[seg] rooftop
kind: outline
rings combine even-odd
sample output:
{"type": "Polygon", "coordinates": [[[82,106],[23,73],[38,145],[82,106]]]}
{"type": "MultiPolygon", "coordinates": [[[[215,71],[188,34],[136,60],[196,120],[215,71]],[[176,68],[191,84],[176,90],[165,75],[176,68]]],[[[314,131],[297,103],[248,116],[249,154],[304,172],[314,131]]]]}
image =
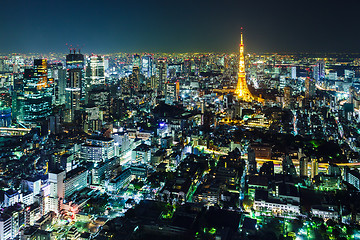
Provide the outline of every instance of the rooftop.
{"type": "Polygon", "coordinates": [[[66,173],[66,179],[70,179],[88,170],[84,167],[78,167],[66,173]]]}

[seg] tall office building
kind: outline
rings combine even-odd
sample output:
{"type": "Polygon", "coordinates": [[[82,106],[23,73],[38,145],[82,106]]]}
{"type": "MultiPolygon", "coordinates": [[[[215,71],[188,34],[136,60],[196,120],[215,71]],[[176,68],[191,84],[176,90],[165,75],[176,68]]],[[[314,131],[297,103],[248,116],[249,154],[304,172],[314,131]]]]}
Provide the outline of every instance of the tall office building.
{"type": "Polygon", "coordinates": [[[23,108],[22,107],[24,95],[24,78],[23,74],[14,74],[13,77],[13,86],[11,107],[12,107],[12,119],[15,120],[21,118],[23,108]]]}
{"type": "Polygon", "coordinates": [[[29,123],[40,123],[38,122],[44,120],[51,114],[52,108],[52,104],[53,84],[48,81],[47,72],[47,59],[35,59],[33,68],[29,69],[25,69],[24,76],[24,92],[22,102],[22,111],[19,116],[19,121],[29,123]]]}
{"type": "Polygon", "coordinates": [[[7,106],[1,106],[0,104],[0,127],[7,127],[11,125],[11,108],[7,106]]]}
{"type": "Polygon", "coordinates": [[[292,90],[291,87],[287,86],[284,89],[284,105],[283,103],[284,108],[286,108],[290,107],[291,103],[292,94],[292,90]]]}
{"type": "Polygon", "coordinates": [[[189,75],[191,72],[191,63],[190,59],[185,59],[183,65],[183,72],[185,75],[189,75]]]}
{"type": "Polygon", "coordinates": [[[319,162],[316,158],[312,157],[311,158],[311,179],[312,179],[316,176],[318,175],[319,163],[319,162]]]}
{"type": "Polygon", "coordinates": [[[280,75],[279,84],[278,88],[279,86],[279,90],[284,89],[286,85],[286,78],[283,74],[281,77],[280,75]]]}
{"type": "Polygon", "coordinates": [[[311,77],[307,77],[305,80],[305,97],[308,98],[314,97],[316,93],[315,80],[310,78],[311,77]]]}
{"type": "Polygon", "coordinates": [[[297,75],[296,66],[292,66],[291,69],[291,77],[292,79],[296,79],[297,77],[297,75]]]}
{"type": "Polygon", "coordinates": [[[136,92],[139,90],[140,84],[140,68],[138,66],[134,65],[132,70],[132,74],[129,76],[130,90],[131,93],[136,92]]]}
{"type": "Polygon", "coordinates": [[[313,67],[313,77],[316,81],[323,80],[325,77],[325,62],[323,61],[317,61],[315,65],[313,67]]]}
{"type": "Polygon", "coordinates": [[[158,94],[160,95],[164,94],[165,90],[165,85],[167,78],[167,66],[166,59],[158,59],[157,71],[158,73],[158,94]]]}
{"type": "Polygon", "coordinates": [[[11,93],[10,95],[8,88],[0,88],[0,127],[8,127],[11,123],[12,117],[11,115],[12,111],[11,107],[12,103],[11,93]]]}
{"type": "Polygon", "coordinates": [[[67,55],[66,59],[67,79],[65,91],[66,106],[67,112],[65,122],[72,122],[76,117],[75,113],[80,110],[81,99],[84,94],[84,83],[83,79],[84,71],[84,56],[80,52],[76,53],[74,49],[74,52],[67,55]]]}
{"type": "Polygon", "coordinates": [[[48,64],[48,77],[49,79],[53,79],[54,85],[53,91],[54,89],[53,98],[53,104],[59,106],[57,105],[61,105],[65,104],[65,99],[66,79],[66,70],[63,66],[62,63],[56,63],[52,64],[48,64]]]}
{"type": "Polygon", "coordinates": [[[104,59],[104,69],[106,72],[109,68],[109,59],[104,59]]]}
{"type": "Polygon", "coordinates": [[[95,85],[91,87],[91,88],[88,92],[87,103],[86,107],[95,107],[99,109],[101,113],[102,118],[99,118],[99,120],[103,120],[107,121],[109,117],[110,111],[110,91],[108,86],[104,85],[95,85]]]}
{"type": "Polygon", "coordinates": [[[62,207],[62,203],[64,199],[65,195],[64,189],[65,190],[64,182],[66,175],[65,171],[61,170],[57,170],[55,171],[49,172],[48,176],[48,180],[50,187],[50,193],[47,200],[48,205],[48,209],[49,211],[53,211],[57,213],[62,207]]]}
{"type": "Polygon", "coordinates": [[[248,148],[248,173],[251,174],[256,174],[257,172],[257,168],[256,155],[254,149],[250,148],[248,148]]]}
{"type": "Polygon", "coordinates": [[[105,83],[104,59],[102,56],[92,55],[87,59],[86,72],[86,79],[87,89],[94,85],[104,85],[105,83]]]}
{"type": "Polygon", "coordinates": [[[93,107],[95,106],[101,108],[105,107],[108,116],[109,103],[108,102],[108,91],[106,88],[105,82],[104,59],[103,57],[95,55],[91,55],[87,60],[86,69],[86,93],[85,102],[88,107],[90,106],[93,107]],[[98,105],[98,101],[102,105],[98,105]]]}
{"type": "Polygon", "coordinates": [[[207,70],[208,64],[208,60],[207,56],[203,55],[201,56],[200,57],[200,65],[199,63],[200,67],[199,65],[200,72],[206,72],[207,70]]]}
{"type": "Polygon", "coordinates": [[[141,59],[139,55],[138,54],[134,54],[136,55],[133,55],[133,67],[138,67],[140,70],[141,66],[141,59]]]}
{"type": "Polygon", "coordinates": [[[0,58],[0,72],[4,72],[7,71],[7,64],[6,66],[5,59],[4,58],[0,58]]]}
{"type": "Polygon", "coordinates": [[[308,158],[306,157],[301,157],[300,160],[300,177],[307,177],[308,175],[308,158]]]}
{"type": "Polygon", "coordinates": [[[153,76],[152,65],[153,59],[151,55],[147,55],[142,57],[142,64],[141,71],[143,75],[147,78],[151,78],[152,74],[153,76]]]}
{"type": "Polygon", "coordinates": [[[179,99],[179,91],[180,89],[179,82],[177,81],[173,83],[168,82],[167,84],[166,82],[165,102],[165,103],[169,104],[173,104],[173,103],[178,101],[179,99]]]}
{"type": "Polygon", "coordinates": [[[64,198],[66,199],[76,192],[78,192],[87,187],[88,173],[88,172],[87,168],[83,167],[78,167],[66,173],[66,177],[63,181],[63,186],[64,198]]]}

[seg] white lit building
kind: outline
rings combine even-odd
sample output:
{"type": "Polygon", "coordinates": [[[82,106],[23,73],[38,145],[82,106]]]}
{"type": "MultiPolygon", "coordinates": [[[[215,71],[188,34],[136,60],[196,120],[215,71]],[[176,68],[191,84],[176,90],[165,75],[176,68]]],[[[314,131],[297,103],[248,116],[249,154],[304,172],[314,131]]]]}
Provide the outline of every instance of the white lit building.
{"type": "Polygon", "coordinates": [[[4,194],[4,202],[3,206],[5,207],[9,207],[14,205],[16,203],[22,202],[21,194],[17,191],[10,189],[11,190],[7,190],[4,194]]]}
{"type": "Polygon", "coordinates": [[[144,144],[140,144],[139,146],[135,148],[132,152],[132,163],[150,163],[151,157],[151,147],[148,145],[144,144]]]}
{"type": "Polygon", "coordinates": [[[112,138],[108,138],[100,136],[91,136],[86,139],[86,144],[89,145],[96,146],[100,146],[102,149],[102,158],[103,160],[107,160],[113,158],[115,155],[114,143],[114,139],[112,138]]]}
{"type": "Polygon", "coordinates": [[[93,145],[83,144],[81,150],[81,158],[89,162],[101,162],[103,158],[103,147],[95,145],[93,145]]]}
{"type": "Polygon", "coordinates": [[[45,208],[45,214],[49,211],[53,211],[56,213],[58,213],[61,207],[62,200],[64,199],[64,180],[66,175],[65,171],[59,170],[60,171],[49,172],[49,176],[48,181],[49,181],[50,189],[49,196],[45,198],[45,203],[46,207],[45,208]]]}
{"type": "Polygon", "coordinates": [[[311,207],[311,211],[312,215],[316,217],[323,218],[325,221],[329,219],[336,220],[334,221],[338,220],[339,216],[339,214],[337,210],[337,207],[333,206],[317,205],[311,207]]]}
{"type": "Polygon", "coordinates": [[[81,190],[85,188],[88,184],[87,179],[88,181],[88,170],[84,167],[79,167],[74,169],[66,174],[66,178],[64,180],[64,195],[65,199],[72,195],[72,194],[81,190]]]}
{"type": "Polygon", "coordinates": [[[12,220],[11,216],[10,216],[6,214],[1,214],[0,219],[0,239],[3,240],[8,240],[12,239],[12,220]]]}
{"type": "Polygon", "coordinates": [[[274,197],[269,196],[268,191],[264,190],[256,190],[255,193],[255,198],[254,202],[253,207],[256,210],[257,214],[264,215],[272,215],[284,217],[294,217],[299,215],[300,213],[300,205],[298,202],[288,201],[280,198],[274,197]]]}
{"type": "Polygon", "coordinates": [[[105,71],[104,58],[100,56],[92,55],[87,59],[86,70],[86,80],[88,87],[89,87],[93,85],[100,85],[105,84],[105,71]]]}

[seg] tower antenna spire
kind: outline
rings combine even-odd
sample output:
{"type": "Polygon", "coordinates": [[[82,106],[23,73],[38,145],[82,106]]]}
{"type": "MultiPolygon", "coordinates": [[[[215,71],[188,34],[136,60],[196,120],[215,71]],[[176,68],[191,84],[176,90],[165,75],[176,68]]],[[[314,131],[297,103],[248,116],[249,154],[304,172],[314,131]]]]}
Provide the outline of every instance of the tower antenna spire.
{"type": "Polygon", "coordinates": [[[243,27],[241,27],[241,45],[243,45],[243,27]]]}

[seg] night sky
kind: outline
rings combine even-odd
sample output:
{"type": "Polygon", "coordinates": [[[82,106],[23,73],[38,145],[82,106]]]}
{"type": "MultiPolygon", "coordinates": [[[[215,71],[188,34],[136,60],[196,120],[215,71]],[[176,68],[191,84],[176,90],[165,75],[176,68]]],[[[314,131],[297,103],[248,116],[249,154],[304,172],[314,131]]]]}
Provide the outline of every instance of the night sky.
{"type": "Polygon", "coordinates": [[[248,0],[244,1],[214,0],[203,1],[199,0],[166,0],[119,0],[115,1],[101,0],[64,0],[60,1],[48,0],[1,0],[0,27],[0,53],[19,52],[23,53],[36,52],[44,53],[53,52],[67,52],[66,43],[82,46],[83,52],[92,53],[135,52],[199,52],[203,51],[228,52],[233,52],[237,51],[240,35],[240,26],[244,27],[246,51],[255,52],[360,52],[360,30],[359,3],[355,1],[276,1],[248,0]]]}

